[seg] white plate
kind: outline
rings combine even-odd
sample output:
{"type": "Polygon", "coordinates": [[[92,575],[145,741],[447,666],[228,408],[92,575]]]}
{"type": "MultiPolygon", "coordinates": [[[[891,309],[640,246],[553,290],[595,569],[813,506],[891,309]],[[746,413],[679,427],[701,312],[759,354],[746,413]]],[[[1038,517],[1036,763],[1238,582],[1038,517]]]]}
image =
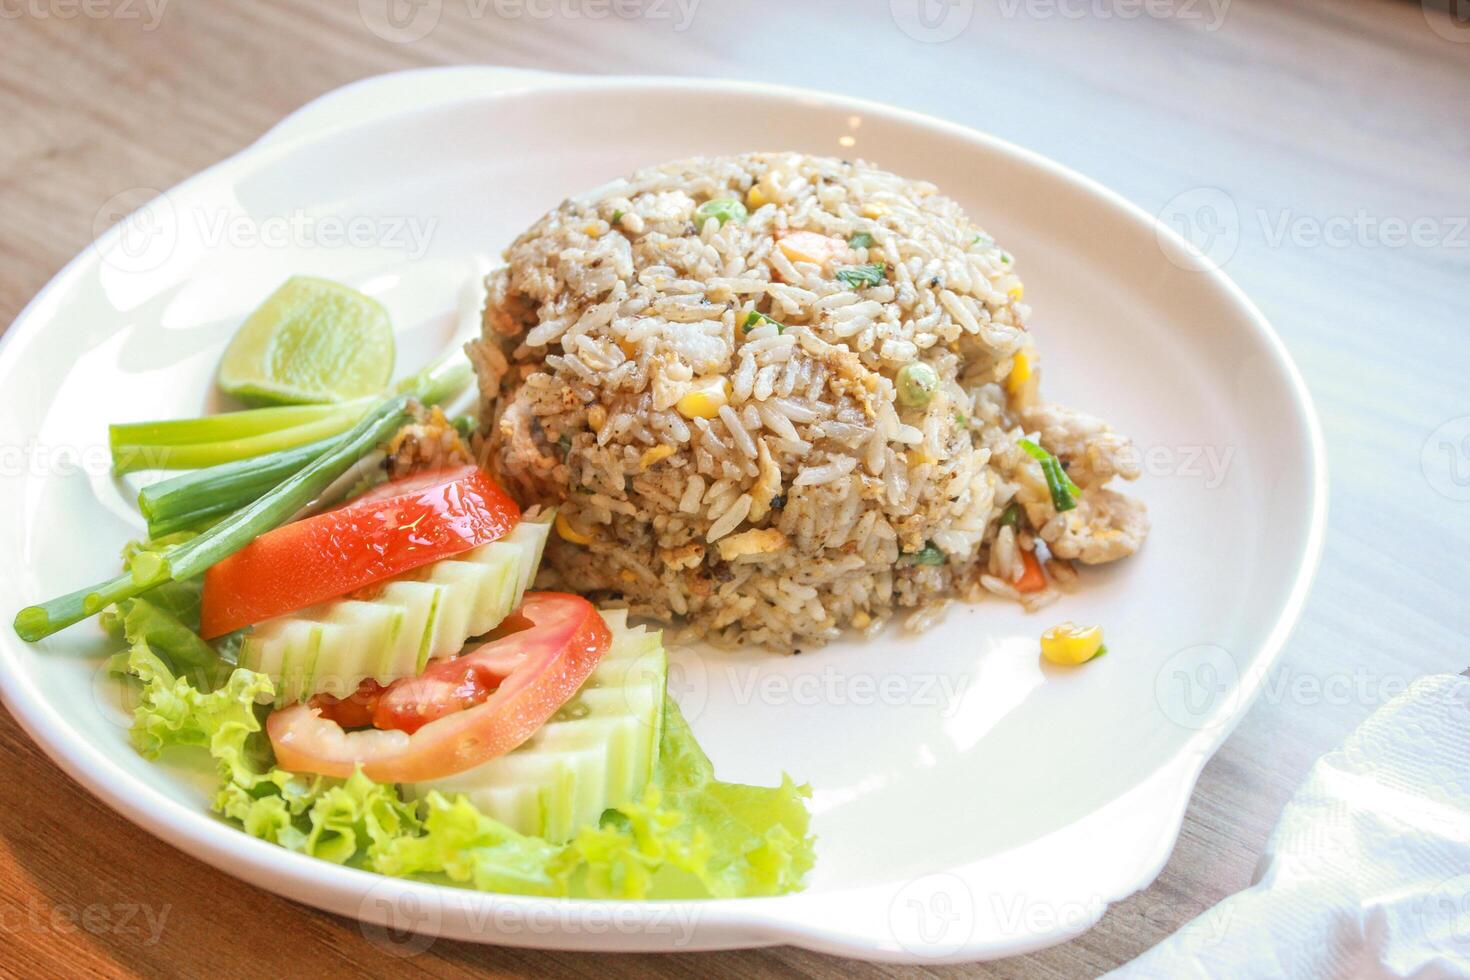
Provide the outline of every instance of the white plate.
{"type": "Polygon", "coordinates": [[[1108,417],[1143,448],[1148,473],[1135,489],[1151,506],[1154,534],[1137,558],[1084,575],[1084,587],[1053,609],[1030,617],[999,601],[953,609],[941,626],[917,640],[894,634],[785,659],[751,653],[702,660],[684,652],[673,688],[725,778],[772,783],[783,769],[812,784],[819,862],[805,893],[776,899],[623,905],[496,896],[386,879],[312,860],[251,839],[209,816],[198,770],[147,764],[130,749],[112,688],[93,679],[104,645],[93,628],[78,627],[34,646],[0,637],[0,688],[11,711],[59,764],[112,807],[185,851],[253,883],[335,912],[455,938],[566,949],[704,949],[788,943],[876,960],[931,961],[996,957],[1056,943],[1089,927],[1109,904],[1148,884],[1168,857],[1198,770],[1244,711],[1298,615],[1321,544],[1326,464],[1303,382],[1270,328],[1241,292],[1153,219],[1099,186],[1036,155],[962,127],[861,101],[743,83],[554,76],[465,68],[388,76],[329,96],[261,143],[168,192],[74,260],[19,317],[0,348],[1,444],[22,448],[0,486],[0,548],[5,612],[113,573],[117,548],[140,529],[124,492],[104,471],[108,421],[192,415],[211,407],[210,372],[236,321],[290,272],[343,277],[386,299],[403,334],[407,368],[445,336],[470,257],[499,251],[517,231],[562,198],[649,163],[688,155],[785,148],[862,158],[941,186],[1018,256],[1050,396],[1108,417]],[[1111,654],[1078,670],[1053,670],[1037,662],[1036,634],[1060,618],[1104,623],[1111,654]]]}

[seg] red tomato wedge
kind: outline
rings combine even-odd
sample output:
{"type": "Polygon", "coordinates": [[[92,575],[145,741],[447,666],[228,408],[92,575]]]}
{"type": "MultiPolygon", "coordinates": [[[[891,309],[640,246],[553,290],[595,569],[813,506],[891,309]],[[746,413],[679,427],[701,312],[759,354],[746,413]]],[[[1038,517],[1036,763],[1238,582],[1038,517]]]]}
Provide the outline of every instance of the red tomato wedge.
{"type": "Polygon", "coordinates": [[[521,516],[518,507],[485,472],[472,465],[397,480],[337,509],[276,528],[210,568],[205,574],[201,611],[201,635],[207,639],[325,601],[498,539],[512,529],[521,516]]]}
{"type": "MultiPolygon", "coordinates": [[[[364,679],[353,693],[340,699],[324,692],[308,700],[309,707],[319,709],[323,718],[347,728],[375,727],[381,729],[394,729],[412,733],[432,720],[484,701],[518,666],[524,654],[508,643],[494,649],[501,651],[492,656],[464,655],[430,664],[418,677],[400,679],[386,687],[371,678],[364,679]]],[[[514,613],[491,633],[491,639],[498,639],[517,631],[531,628],[532,624],[518,613],[514,613]]],[[[483,643],[476,649],[483,650],[491,644],[483,643]]]]}
{"type": "Polygon", "coordinates": [[[380,782],[418,782],[458,773],[515,749],[539,729],[581,686],[611,646],[611,632],[590,602],[565,593],[530,593],[517,613],[530,627],[486,643],[460,657],[436,663],[419,676],[398,681],[379,694],[373,718],[413,720],[413,731],[395,727],[347,732],[317,706],[301,703],[273,713],[265,723],[279,766],[290,771],[347,777],[360,765],[367,777],[380,782]]]}

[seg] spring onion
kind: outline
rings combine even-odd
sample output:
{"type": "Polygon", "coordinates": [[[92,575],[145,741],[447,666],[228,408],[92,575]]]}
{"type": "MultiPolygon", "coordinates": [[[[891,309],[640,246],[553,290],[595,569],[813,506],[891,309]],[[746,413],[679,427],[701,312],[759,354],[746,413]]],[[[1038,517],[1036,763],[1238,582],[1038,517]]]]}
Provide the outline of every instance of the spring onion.
{"type": "MultiPolygon", "coordinates": [[[[146,469],[204,469],[292,450],[342,434],[363,417],[383,396],[370,396],[339,404],[284,406],[239,411],[193,419],[128,423],[110,426],[109,437],[115,472],[121,474],[146,469]]],[[[447,356],[395,385],[392,392],[411,395],[426,404],[435,404],[450,398],[468,385],[473,371],[462,351],[456,349],[447,356]]]]}
{"type": "Polygon", "coordinates": [[[197,529],[207,522],[253,501],[324,453],[334,441],[326,439],[259,458],[238,460],[176,477],[145,487],[138,495],[139,509],[147,520],[149,537],[157,538],[179,531],[197,529]]]}
{"type": "Polygon", "coordinates": [[[883,282],[886,276],[886,263],[879,262],[868,264],[849,266],[837,270],[835,277],[841,282],[853,289],[876,286],[883,282]]]}
{"type": "MultiPolygon", "coordinates": [[[[335,411],[309,422],[243,437],[183,442],[123,443],[113,436],[112,447],[114,471],[121,474],[147,469],[179,470],[205,468],[295,448],[340,434],[357,422],[374,400],[369,400],[334,407],[335,411]]],[[[241,412],[180,422],[196,426],[200,434],[212,434],[210,423],[218,419],[230,421],[232,416],[241,412]]],[[[162,438],[168,439],[184,437],[177,431],[165,431],[162,438]]],[[[141,423],[159,427],[168,423],[141,423]]],[[[249,411],[274,411],[269,408],[249,411]]]]}
{"type": "Polygon", "coordinates": [[[130,446],[171,446],[204,444],[263,435],[299,426],[317,423],[324,419],[354,411],[359,415],[372,405],[375,399],[366,398],[347,403],[279,406],[232,412],[201,418],[114,424],[109,427],[109,443],[113,451],[130,446]]]}
{"type": "Polygon", "coordinates": [[[1053,455],[1029,439],[1019,439],[1016,444],[1040,464],[1051,495],[1054,508],[1059,512],[1067,511],[1075,508],[1081,491],[1067,474],[1060,461],[1053,455]]]}
{"type": "Polygon", "coordinates": [[[385,440],[410,419],[408,396],[400,395],[378,405],[320,456],[259,498],[193,538],[162,552],[143,552],[134,557],[127,572],[104,583],[22,609],[15,617],[14,629],[21,638],[32,643],[98,613],[114,603],[133,598],[161,584],[191,579],[248,544],[260,535],[288,521],[366,453],[385,440]]]}
{"type": "MultiPolygon", "coordinates": [[[[149,535],[155,538],[178,531],[203,529],[209,522],[250,503],[325,452],[334,442],[327,439],[258,456],[224,463],[166,480],[141,490],[138,500],[140,511],[148,521],[149,535]]],[[[395,386],[398,393],[413,397],[427,405],[440,404],[459,394],[470,382],[473,372],[463,352],[458,349],[395,386]]]]}
{"type": "Polygon", "coordinates": [[[751,311],[746,317],[742,325],[742,333],[748,333],[753,329],[763,323],[769,323],[775,325],[779,334],[785,331],[786,325],[768,316],[757,311],[751,311]]]}
{"type": "Polygon", "coordinates": [[[998,525],[1002,527],[1014,527],[1018,524],[1019,518],[1019,508],[1014,501],[1006,507],[998,521],[998,525]]]}
{"type": "Polygon", "coordinates": [[[870,247],[873,243],[873,237],[867,232],[856,232],[848,240],[849,247],[854,249],[870,247]]]}

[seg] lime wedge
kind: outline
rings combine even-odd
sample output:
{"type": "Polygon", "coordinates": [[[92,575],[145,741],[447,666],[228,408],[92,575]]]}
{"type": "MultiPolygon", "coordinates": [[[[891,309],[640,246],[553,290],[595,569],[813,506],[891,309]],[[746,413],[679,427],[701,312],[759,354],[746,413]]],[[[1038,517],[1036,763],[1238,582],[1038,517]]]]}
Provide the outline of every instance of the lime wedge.
{"type": "Polygon", "coordinates": [[[254,311],[236,333],[219,364],[218,383],[222,391],[253,403],[325,403],[342,401],[382,391],[391,377],[396,350],[389,315],[380,303],[351,288],[328,280],[300,276],[291,278],[254,311]]]}

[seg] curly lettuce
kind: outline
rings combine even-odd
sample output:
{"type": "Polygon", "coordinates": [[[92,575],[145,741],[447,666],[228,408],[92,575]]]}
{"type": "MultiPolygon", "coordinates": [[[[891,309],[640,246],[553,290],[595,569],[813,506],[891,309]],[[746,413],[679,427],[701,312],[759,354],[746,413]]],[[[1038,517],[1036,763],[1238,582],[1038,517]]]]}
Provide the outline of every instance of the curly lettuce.
{"type": "Polygon", "coordinates": [[[114,667],[135,677],[143,685],[131,732],[135,746],[149,758],[175,746],[205,749],[214,760],[221,780],[212,809],[251,835],[317,858],[393,876],[423,877],[487,891],[561,897],[656,899],[777,895],[798,889],[815,859],[806,803],[810,791],[786,778],[775,788],[720,782],[674,702],[668,699],[656,775],[639,803],[607,811],[598,826],[583,828],[569,843],[556,843],[518,833],[482,813],[464,797],[430,794],[420,805],[404,801],[396,786],[374,783],[359,772],[346,780],[292,774],[271,765],[257,705],[272,700],[273,689],[268,677],[239,667],[213,690],[203,690],[175,672],[150,646],[151,637],[168,636],[188,646],[173,630],[174,617],[163,620],[136,605],[121,619],[131,648],[115,658],[114,667]]]}

